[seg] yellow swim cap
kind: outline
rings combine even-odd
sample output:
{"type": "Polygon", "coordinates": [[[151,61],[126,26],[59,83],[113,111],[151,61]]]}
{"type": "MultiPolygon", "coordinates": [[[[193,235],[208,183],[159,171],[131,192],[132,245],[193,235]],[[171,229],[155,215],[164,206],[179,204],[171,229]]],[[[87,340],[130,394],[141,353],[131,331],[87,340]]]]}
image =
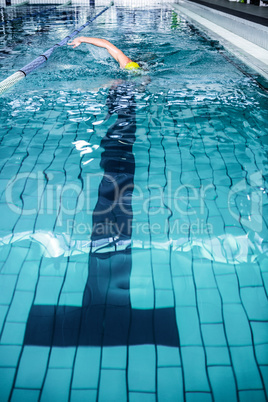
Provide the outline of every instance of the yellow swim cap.
{"type": "Polygon", "coordinates": [[[138,63],[134,62],[130,62],[126,64],[125,69],[130,70],[135,69],[139,69],[140,67],[138,63]]]}

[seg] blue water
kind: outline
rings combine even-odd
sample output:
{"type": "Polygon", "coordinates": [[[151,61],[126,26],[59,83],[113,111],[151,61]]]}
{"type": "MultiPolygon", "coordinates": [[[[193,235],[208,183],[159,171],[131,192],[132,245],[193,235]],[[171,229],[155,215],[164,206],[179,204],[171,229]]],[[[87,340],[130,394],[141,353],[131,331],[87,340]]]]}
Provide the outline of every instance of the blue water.
{"type": "MultiPolygon", "coordinates": [[[[82,35],[106,38],[143,66],[141,74],[125,73],[103,50],[83,45],[75,50],[67,46],[56,50],[47,63],[20,82],[1,97],[0,194],[1,213],[0,234],[0,401],[8,401],[227,401],[263,401],[267,400],[268,360],[268,292],[267,213],[267,94],[258,84],[259,77],[228,55],[219,45],[191,27],[184,18],[161,6],[148,9],[113,8],[105,13],[84,31],[82,35]]],[[[70,7],[46,16],[0,25],[1,80],[16,71],[86,21],[94,10],[86,7],[70,7]]],[[[28,13],[30,8],[24,7],[5,14],[6,19],[28,13]]],[[[42,7],[32,6],[31,11],[38,11],[42,7]]]]}

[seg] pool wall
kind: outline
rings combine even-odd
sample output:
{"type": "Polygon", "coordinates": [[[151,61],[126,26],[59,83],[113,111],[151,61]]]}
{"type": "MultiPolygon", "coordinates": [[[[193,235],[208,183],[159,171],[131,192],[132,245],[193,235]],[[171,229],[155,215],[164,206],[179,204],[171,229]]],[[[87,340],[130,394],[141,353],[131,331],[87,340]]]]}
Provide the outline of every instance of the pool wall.
{"type": "Polygon", "coordinates": [[[183,14],[188,21],[192,22],[195,26],[199,27],[208,34],[211,38],[219,41],[227,50],[238,58],[244,63],[266,79],[268,79],[268,29],[266,26],[249,21],[208,7],[185,0],[181,0],[172,6],[175,10],[183,14]]]}

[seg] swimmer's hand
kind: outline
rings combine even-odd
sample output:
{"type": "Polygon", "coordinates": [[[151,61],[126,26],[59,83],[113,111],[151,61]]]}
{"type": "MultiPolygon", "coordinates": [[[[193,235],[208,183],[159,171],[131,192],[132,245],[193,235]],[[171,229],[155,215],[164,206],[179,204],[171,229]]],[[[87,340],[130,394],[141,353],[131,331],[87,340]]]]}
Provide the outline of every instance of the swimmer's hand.
{"type": "Polygon", "coordinates": [[[83,43],[82,37],[80,37],[75,39],[70,43],[68,43],[69,46],[73,46],[73,48],[79,47],[78,46],[82,43],[83,43]]]}

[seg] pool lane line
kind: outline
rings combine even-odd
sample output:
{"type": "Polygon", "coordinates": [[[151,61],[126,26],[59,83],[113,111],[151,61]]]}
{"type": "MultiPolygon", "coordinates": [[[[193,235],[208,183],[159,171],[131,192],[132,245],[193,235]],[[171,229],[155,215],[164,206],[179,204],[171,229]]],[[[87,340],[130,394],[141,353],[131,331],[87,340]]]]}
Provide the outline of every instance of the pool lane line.
{"type": "Polygon", "coordinates": [[[67,36],[59,42],[45,52],[10,76],[1,82],[0,83],[0,95],[4,93],[8,89],[25,77],[30,73],[43,64],[51,55],[56,48],[66,45],[68,41],[79,33],[86,27],[111,7],[114,4],[112,0],[109,6],[107,6],[100,12],[80,27],[72,32],[71,34],[67,36]]]}
{"type": "MultiPolygon", "coordinates": [[[[43,14],[61,7],[64,7],[71,4],[71,1],[67,1],[66,3],[56,6],[34,13],[33,14],[29,13],[19,17],[15,18],[11,20],[2,21],[0,22],[0,26],[9,23],[21,20],[28,17],[34,17],[43,14]]],[[[28,2],[24,2],[17,5],[17,6],[21,5],[25,5],[29,3],[28,2]]],[[[8,6],[5,8],[9,8],[16,7],[15,5],[13,6],[8,6]]]]}
{"type": "MultiPolygon", "coordinates": [[[[103,357],[103,347],[127,347],[127,362],[130,345],[153,345],[156,351],[159,344],[178,348],[179,342],[175,310],[174,306],[157,308],[150,306],[146,308],[133,307],[131,303],[131,290],[132,254],[133,212],[132,205],[136,164],[133,148],[135,143],[137,130],[136,116],[135,85],[123,82],[115,87],[110,88],[106,102],[109,116],[117,115],[115,120],[108,128],[106,134],[102,139],[100,146],[103,150],[99,167],[104,171],[97,190],[98,197],[92,216],[92,225],[87,242],[91,242],[88,263],[88,275],[84,287],[81,305],[59,303],[68,273],[68,266],[58,294],[57,302],[53,305],[32,303],[27,321],[22,348],[13,382],[12,391],[13,393],[19,371],[24,348],[28,346],[50,347],[41,387],[42,391],[49,368],[49,360],[53,347],[75,347],[75,358],[79,347],[100,347],[100,362],[103,357]],[[128,243],[126,248],[120,249],[120,241],[128,243]],[[99,242],[99,248],[93,251],[93,242],[99,242]]],[[[99,399],[99,387],[101,379],[99,372],[97,383],[97,402],[99,399]]],[[[74,225],[71,226],[70,239],[75,233],[74,225]]],[[[72,371],[69,392],[72,387],[74,373],[72,371]]],[[[67,264],[73,254],[71,249],[67,264]]],[[[81,184],[83,192],[83,179],[80,175],[81,184]]],[[[52,230],[55,231],[57,219],[52,230]]]]}

